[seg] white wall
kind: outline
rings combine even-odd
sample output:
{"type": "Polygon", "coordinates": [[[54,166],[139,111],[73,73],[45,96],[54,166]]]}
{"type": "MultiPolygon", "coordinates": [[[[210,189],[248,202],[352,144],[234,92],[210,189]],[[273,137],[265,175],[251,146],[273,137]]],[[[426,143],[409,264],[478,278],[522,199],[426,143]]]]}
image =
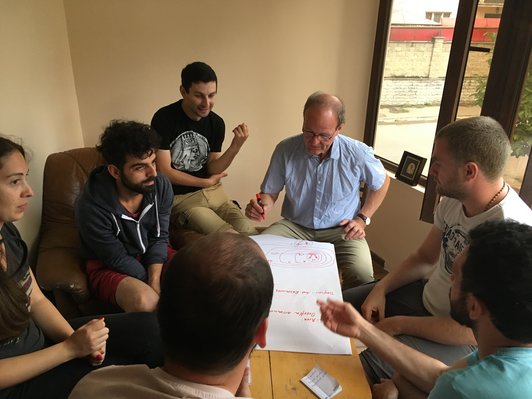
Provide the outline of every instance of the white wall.
{"type": "Polygon", "coordinates": [[[22,143],[32,154],[30,164],[30,182],[34,190],[35,195],[24,219],[17,224],[26,240],[31,246],[37,236],[40,224],[42,191],[42,172],[47,155],[54,152],[83,145],[76,94],[74,84],[63,3],[61,0],[0,0],[0,134],[22,138],[22,143]]]}

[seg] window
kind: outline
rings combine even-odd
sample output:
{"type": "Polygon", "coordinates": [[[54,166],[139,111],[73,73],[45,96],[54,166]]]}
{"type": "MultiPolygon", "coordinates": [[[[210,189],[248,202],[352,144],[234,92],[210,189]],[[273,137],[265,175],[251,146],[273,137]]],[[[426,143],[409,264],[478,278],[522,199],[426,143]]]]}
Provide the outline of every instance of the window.
{"type": "MultiPolygon", "coordinates": [[[[448,11],[456,21],[448,54],[445,76],[431,76],[442,80],[441,104],[421,104],[421,108],[431,105],[437,108],[437,112],[430,115],[432,127],[425,126],[421,135],[416,136],[413,128],[409,125],[406,132],[400,115],[394,115],[391,128],[382,123],[386,114],[380,111],[387,105],[387,84],[400,76],[392,76],[385,66],[386,50],[389,45],[389,52],[396,45],[391,43],[398,37],[392,34],[394,9],[391,0],[381,0],[380,5],[366,121],[365,142],[375,147],[376,154],[380,156],[388,169],[395,171],[403,149],[430,158],[435,131],[459,117],[471,116],[464,112],[474,99],[472,114],[490,115],[500,121],[515,142],[514,127],[522,88],[524,84],[529,58],[532,39],[527,28],[527,17],[532,11],[532,3],[515,0],[506,0],[498,29],[492,30],[499,21],[487,21],[486,13],[497,14],[502,7],[502,1],[492,2],[472,0],[460,0],[455,15],[453,10],[448,11]],[[475,61],[479,68],[489,67],[492,53],[493,57],[483,97],[472,98],[471,88],[475,89],[482,74],[473,74],[475,61]],[[486,31],[481,35],[473,27],[481,21],[486,31]],[[390,131],[389,135],[392,144],[386,144],[386,128],[390,131]],[[420,150],[409,148],[404,145],[418,146],[420,150]]],[[[431,222],[434,207],[438,200],[433,182],[428,178],[421,218],[431,222]]],[[[527,169],[522,182],[520,194],[528,204],[532,204],[532,167],[528,161],[528,155],[524,155],[527,159],[522,162],[527,169]]],[[[525,90],[519,115],[530,115],[532,109],[526,114],[522,109],[532,106],[525,90]]],[[[443,18],[446,25],[440,24],[440,37],[446,38],[448,22],[443,18]]],[[[532,132],[524,130],[525,140],[532,141],[532,132]]],[[[386,110],[400,114],[403,107],[386,110]]],[[[516,135],[521,138],[523,129],[516,135]]],[[[418,93],[410,97],[420,97],[418,93]]],[[[404,80],[410,77],[401,76],[404,80]]]]}
{"type": "MultiPolygon", "coordinates": [[[[429,17],[434,16],[434,12],[426,12],[424,7],[430,7],[430,2],[412,2],[397,0],[393,2],[392,14],[383,75],[377,124],[374,145],[377,154],[388,161],[398,164],[405,150],[428,159],[432,151],[433,139],[436,129],[454,29],[454,18],[447,20],[444,24],[419,18],[424,14],[429,17]]],[[[456,16],[458,1],[450,1],[446,14],[456,16]]],[[[426,163],[423,174],[427,175],[429,165],[426,163]]]]}

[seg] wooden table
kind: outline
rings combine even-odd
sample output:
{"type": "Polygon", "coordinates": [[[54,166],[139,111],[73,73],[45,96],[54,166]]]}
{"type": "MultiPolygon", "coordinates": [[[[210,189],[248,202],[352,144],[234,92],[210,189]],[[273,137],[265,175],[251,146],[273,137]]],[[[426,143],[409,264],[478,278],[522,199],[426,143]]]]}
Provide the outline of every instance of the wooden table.
{"type": "Polygon", "coordinates": [[[254,399],[279,399],[300,398],[317,399],[315,395],[301,383],[300,379],[305,375],[317,364],[338,381],[342,387],[342,392],[333,398],[366,399],[371,399],[371,392],[365,377],[363,369],[356,351],[356,344],[352,339],[351,344],[354,352],[352,356],[342,355],[330,355],[256,350],[251,355],[251,391],[254,399]]]}

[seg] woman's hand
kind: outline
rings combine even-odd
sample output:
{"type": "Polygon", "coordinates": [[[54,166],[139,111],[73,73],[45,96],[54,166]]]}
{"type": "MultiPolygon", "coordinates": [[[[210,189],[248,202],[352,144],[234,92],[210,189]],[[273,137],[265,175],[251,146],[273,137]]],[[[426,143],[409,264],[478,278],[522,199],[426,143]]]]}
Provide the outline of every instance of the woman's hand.
{"type": "Polygon", "coordinates": [[[65,344],[75,358],[84,357],[90,355],[97,362],[103,362],[105,351],[106,342],[108,338],[109,329],[105,325],[104,318],[99,319],[94,319],[79,328],[64,341],[65,344]]]}
{"type": "Polygon", "coordinates": [[[89,363],[93,366],[98,366],[102,365],[102,364],[105,359],[106,349],[106,344],[105,342],[103,349],[99,351],[94,352],[89,355],[88,358],[89,363]]]}

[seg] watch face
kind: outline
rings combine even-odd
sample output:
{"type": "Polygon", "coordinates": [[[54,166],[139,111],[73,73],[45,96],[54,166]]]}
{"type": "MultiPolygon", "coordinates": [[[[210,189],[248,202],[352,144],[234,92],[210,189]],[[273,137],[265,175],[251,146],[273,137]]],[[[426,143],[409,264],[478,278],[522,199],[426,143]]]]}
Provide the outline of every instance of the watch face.
{"type": "Polygon", "coordinates": [[[371,223],[371,219],[363,214],[362,213],[358,213],[360,214],[357,214],[357,218],[358,217],[363,220],[363,222],[367,225],[369,225],[371,223]]]}

